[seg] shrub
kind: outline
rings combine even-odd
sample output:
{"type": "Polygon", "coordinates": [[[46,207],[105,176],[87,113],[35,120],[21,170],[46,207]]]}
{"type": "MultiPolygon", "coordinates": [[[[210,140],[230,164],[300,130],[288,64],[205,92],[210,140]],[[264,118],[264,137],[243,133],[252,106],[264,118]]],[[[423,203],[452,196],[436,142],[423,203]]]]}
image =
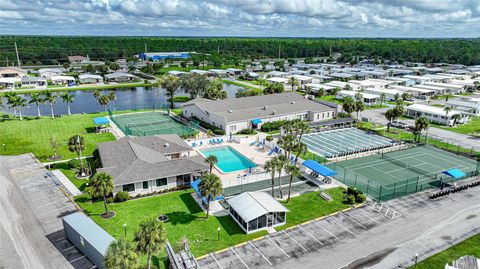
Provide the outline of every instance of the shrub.
{"type": "Polygon", "coordinates": [[[251,129],[244,129],[238,132],[237,133],[237,134],[252,135],[257,134],[257,132],[255,130],[251,129]]]}
{"type": "Polygon", "coordinates": [[[347,195],[354,195],[355,197],[360,194],[361,194],[361,191],[357,190],[356,188],[348,187],[347,190],[347,195]]]}
{"type": "Polygon", "coordinates": [[[363,194],[358,194],[355,199],[355,200],[357,203],[361,203],[365,202],[366,198],[367,197],[363,194]]]}
{"type": "Polygon", "coordinates": [[[353,195],[345,195],[344,198],[344,203],[351,204],[355,204],[355,196],[353,195]]]}
{"type": "Polygon", "coordinates": [[[78,159],[73,159],[69,161],[68,162],[68,167],[71,169],[78,169],[80,167],[80,163],[78,159]]]}
{"type": "Polygon", "coordinates": [[[122,191],[117,193],[116,194],[114,200],[116,202],[122,202],[130,200],[130,196],[128,192],[124,191],[122,191]]]}
{"type": "Polygon", "coordinates": [[[107,199],[107,203],[110,204],[110,203],[114,203],[114,198],[112,197],[108,197],[107,199]]]}
{"type": "Polygon", "coordinates": [[[288,121],[284,120],[279,120],[281,121],[268,122],[264,123],[261,127],[262,132],[268,132],[276,130],[278,130],[288,121]]]}
{"type": "Polygon", "coordinates": [[[273,141],[273,136],[272,135],[268,135],[267,137],[266,135],[266,141],[270,141],[268,142],[273,141]]]}
{"type": "Polygon", "coordinates": [[[192,118],[197,121],[198,121],[200,126],[206,129],[211,130],[214,134],[219,135],[225,135],[225,131],[213,125],[199,119],[195,117],[192,118]]]}

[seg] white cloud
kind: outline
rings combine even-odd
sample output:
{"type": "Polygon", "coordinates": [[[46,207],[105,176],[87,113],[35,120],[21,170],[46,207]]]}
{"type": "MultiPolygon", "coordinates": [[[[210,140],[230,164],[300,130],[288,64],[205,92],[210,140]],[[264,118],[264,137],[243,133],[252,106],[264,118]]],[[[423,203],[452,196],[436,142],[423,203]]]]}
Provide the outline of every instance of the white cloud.
{"type": "Polygon", "coordinates": [[[480,30],[480,1],[476,0],[367,0],[361,1],[353,0],[220,0],[58,0],[50,2],[46,0],[0,0],[0,34],[63,34],[158,35],[208,35],[291,36],[351,36],[442,37],[447,36],[464,37],[479,36],[480,30]]]}

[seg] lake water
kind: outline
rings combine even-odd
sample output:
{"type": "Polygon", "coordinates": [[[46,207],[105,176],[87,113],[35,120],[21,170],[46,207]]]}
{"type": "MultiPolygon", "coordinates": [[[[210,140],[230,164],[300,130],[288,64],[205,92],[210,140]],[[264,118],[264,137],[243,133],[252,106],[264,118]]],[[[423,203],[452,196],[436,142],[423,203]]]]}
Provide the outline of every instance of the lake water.
{"type": "MultiPolygon", "coordinates": [[[[120,109],[133,109],[136,107],[151,107],[155,104],[168,104],[167,100],[168,98],[163,89],[156,89],[140,87],[130,88],[115,89],[117,100],[110,104],[115,106],[120,109]]],[[[70,105],[71,113],[91,113],[101,111],[103,111],[103,107],[99,106],[91,91],[70,91],[71,94],[75,95],[75,101],[70,105]]],[[[59,96],[53,110],[55,114],[67,114],[67,106],[59,96]]],[[[227,93],[228,98],[235,98],[235,95],[241,87],[224,83],[224,89],[227,93]]],[[[28,104],[28,106],[22,108],[22,115],[27,116],[37,116],[37,108],[35,104],[28,104]]],[[[50,115],[50,106],[46,103],[39,106],[42,116],[46,116],[50,115]]],[[[3,100],[4,107],[1,111],[13,114],[13,110],[8,107],[5,98],[3,100]]],[[[30,100],[30,94],[24,94],[22,95],[25,99],[30,100]]],[[[175,95],[188,95],[182,91],[178,91],[175,95]]],[[[106,94],[112,90],[107,90],[102,93],[106,94]]],[[[176,106],[181,106],[179,102],[176,106]]],[[[60,92],[55,94],[61,94],[60,92]]]]}

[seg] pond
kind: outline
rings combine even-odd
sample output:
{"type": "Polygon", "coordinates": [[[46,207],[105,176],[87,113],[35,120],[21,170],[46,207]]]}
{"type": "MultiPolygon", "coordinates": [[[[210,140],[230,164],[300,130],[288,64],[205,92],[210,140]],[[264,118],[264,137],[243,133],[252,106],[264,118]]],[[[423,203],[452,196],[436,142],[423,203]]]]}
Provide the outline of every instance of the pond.
{"type": "MultiPolygon", "coordinates": [[[[168,98],[165,94],[165,90],[140,87],[135,88],[125,88],[113,89],[115,91],[117,99],[110,104],[120,109],[132,109],[142,107],[151,107],[155,104],[168,104],[167,100],[168,98]]],[[[70,106],[71,114],[86,113],[90,113],[103,111],[103,107],[99,106],[93,95],[93,91],[70,91],[71,94],[75,95],[75,101],[70,106]]],[[[67,106],[59,96],[57,102],[54,106],[54,114],[67,114],[67,106]]],[[[224,83],[224,89],[227,93],[227,98],[235,98],[235,95],[241,87],[224,83]]],[[[28,104],[27,106],[22,108],[22,114],[25,116],[37,116],[37,108],[35,104],[28,104]]],[[[47,103],[40,105],[41,116],[50,115],[50,106],[47,103]]],[[[7,104],[5,98],[2,99],[4,105],[3,112],[14,114],[7,104]]],[[[21,94],[28,102],[30,99],[30,94],[21,94]]],[[[181,90],[175,94],[176,96],[187,95],[181,90]]],[[[106,95],[111,89],[101,92],[106,95]]],[[[182,103],[176,103],[175,106],[180,107],[182,103]]],[[[57,95],[62,94],[59,91],[57,95]]]]}

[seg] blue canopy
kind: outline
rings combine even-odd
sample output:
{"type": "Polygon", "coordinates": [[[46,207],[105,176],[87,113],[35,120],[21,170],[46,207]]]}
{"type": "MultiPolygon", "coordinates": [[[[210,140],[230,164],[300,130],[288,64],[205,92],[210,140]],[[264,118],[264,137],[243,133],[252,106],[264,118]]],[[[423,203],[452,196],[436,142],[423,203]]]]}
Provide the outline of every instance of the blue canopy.
{"type": "MultiPolygon", "coordinates": [[[[202,201],[205,205],[207,204],[207,200],[206,197],[202,196],[201,192],[199,188],[199,185],[201,181],[200,179],[195,179],[191,184],[192,187],[197,194],[201,199],[202,201]]],[[[224,196],[220,195],[215,198],[215,200],[224,200],[224,196]]],[[[209,200],[212,201],[212,199],[209,200]]]]}
{"type": "Polygon", "coordinates": [[[448,170],[442,172],[442,173],[452,177],[455,179],[457,179],[461,178],[465,176],[465,173],[464,173],[460,170],[456,168],[448,170]]]}
{"type": "Polygon", "coordinates": [[[100,125],[109,124],[110,122],[107,118],[103,117],[97,117],[93,119],[93,120],[96,125],[100,125]]]}
{"type": "Polygon", "coordinates": [[[303,162],[303,165],[308,168],[322,176],[326,177],[327,176],[332,176],[337,174],[337,172],[326,167],[313,160],[307,160],[303,162]]]}
{"type": "Polygon", "coordinates": [[[250,121],[253,123],[251,124],[258,124],[262,123],[262,120],[260,119],[254,119],[250,121]]]}

